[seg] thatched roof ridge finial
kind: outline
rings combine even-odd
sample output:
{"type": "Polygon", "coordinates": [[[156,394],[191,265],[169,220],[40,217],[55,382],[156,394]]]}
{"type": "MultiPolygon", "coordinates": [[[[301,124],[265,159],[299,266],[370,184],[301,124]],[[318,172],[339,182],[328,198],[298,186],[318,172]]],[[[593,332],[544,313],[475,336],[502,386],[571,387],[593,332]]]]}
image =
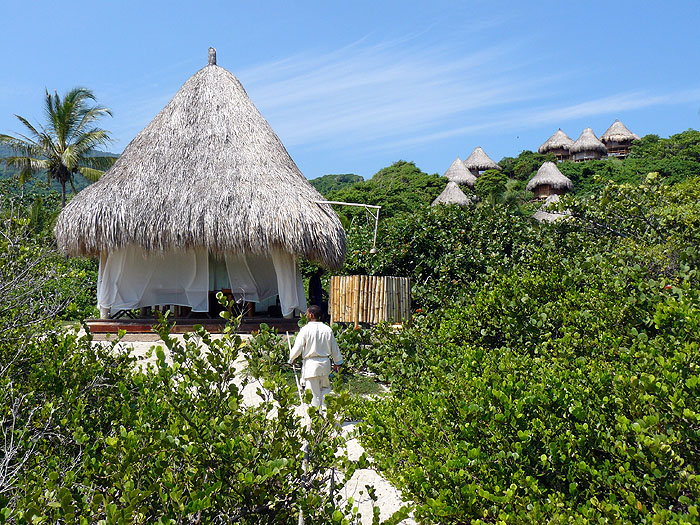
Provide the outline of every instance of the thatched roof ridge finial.
{"type": "Polygon", "coordinates": [[[99,180],[76,195],[61,212],[54,230],[59,249],[71,255],[96,255],[128,246],[137,246],[149,251],[162,251],[203,247],[214,253],[243,253],[266,254],[278,250],[316,261],[331,269],[342,267],[346,249],[346,234],[331,205],[317,203],[324,199],[302,174],[278,137],[250,99],[238,79],[223,67],[205,66],[186,81],[168,104],[126,147],[115,163],[99,180]]]}
{"type": "Polygon", "coordinates": [[[539,186],[544,185],[548,185],[557,190],[562,189],[573,190],[573,184],[571,180],[563,174],[553,162],[547,161],[539,168],[537,173],[528,183],[526,187],[526,191],[533,191],[539,186]]]}
{"type": "Polygon", "coordinates": [[[216,49],[213,47],[209,47],[208,54],[208,65],[216,65],[216,49]]]}
{"type": "Polygon", "coordinates": [[[583,130],[580,136],[569,149],[569,153],[578,153],[584,151],[599,151],[600,153],[607,154],[607,148],[595,135],[593,131],[589,126],[583,130]]]}
{"type": "Polygon", "coordinates": [[[544,154],[550,151],[559,149],[563,149],[568,151],[575,142],[569,137],[559,128],[549,139],[538,148],[538,153],[544,154]]]}
{"type": "Polygon", "coordinates": [[[499,170],[502,168],[490,158],[480,146],[477,146],[464,162],[467,169],[472,170],[482,170],[495,169],[499,170]]]}
{"type": "Polygon", "coordinates": [[[639,140],[639,136],[633,133],[618,119],[616,119],[613,124],[609,127],[601,137],[600,141],[604,143],[609,142],[626,142],[634,140],[639,140]]]}
{"type": "Polygon", "coordinates": [[[459,157],[458,156],[448,169],[443,175],[445,177],[449,180],[458,184],[463,184],[473,188],[477,178],[467,169],[459,157]]]}

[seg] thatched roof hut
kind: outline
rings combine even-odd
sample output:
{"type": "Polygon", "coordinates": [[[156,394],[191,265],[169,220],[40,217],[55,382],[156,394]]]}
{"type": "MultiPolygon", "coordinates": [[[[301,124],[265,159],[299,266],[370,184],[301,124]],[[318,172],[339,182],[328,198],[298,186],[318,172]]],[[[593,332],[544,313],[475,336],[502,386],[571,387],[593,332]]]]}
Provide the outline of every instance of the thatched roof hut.
{"type": "Polygon", "coordinates": [[[559,161],[567,160],[570,155],[570,148],[575,142],[569,137],[559,128],[549,139],[538,148],[538,152],[541,154],[553,153],[559,161]]]}
{"type": "Polygon", "coordinates": [[[570,153],[572,154],[573,160],[580,161],[594,159],[599,159],[607,154],[607,149],[603,143],[597,138],[591,128],[587,127],[583,131],[580,136],[569,149],[570,153]]]}
{"type": "Polygon", "coordinates": [[[132,244],[152,251],[173,248],[205,247],[214,252],[235,251],[262,253],[276,247],[334,268],[342,265],[345,253],[345,233],[337,216],[329,206],[314,203],[323,198],[304,177],[277,136],[252,102],[237,77],[213,62],[193,75],[159,114],[129,143],[120,157],[100,180],[86,188],[70,201],[59,217],[55,230],[59,248],[70,255],[91,255],[132,244]]]}
{"type": "Polygon", "coordinates": [[[443,175],[445,177],[450,181],[461,185],[465,185],[473,189],[476,179],[476,178],[465,166],[458,156],[453,163],[443,175]]]}
{"type": "Polygon", "coordinates": [[[165,107],[127,146],[120,157],[101,179],[76,195],[60,214],[54,231],[60,250],[72,255],[104,255],[128,248],[147,254],[188,253],[200,250],[220,256],[236,254],[260,256],[274,252],[286,254],[293,258],[304,257],[332,268],[343,265],[346,248],[345,232],[336,214],[328,205],[315,203],[323,198],[304,177],[277,136],[252,102],[240,82],[233,74],[217,65],[215,50],[210,47],[209,64],[190,77],[165,107]]]}
{"type": "Polygon", "coordinates": [[[447,205],[452,204],[463,206],[466,206],[472,204],[472,200],[461,190],[456,182],[450,181],[440,195],[432,202],[431,206],[435,206],[439,204],[443,204],[447,205]]]}
{"type": "Polygon", "coordinates": [[[498,164],[489,157],[480,146],[477,146],[464,162],[465,167],[473,174],[478,177],[481,172],[491,169],[495,169],[500,170],[501,168],[498,164]]]}
{"type": "Polygon", "coordinates": [[[526,190],[534,193],[536,199],[544,199],[551,195],[559,195],[564,193],[573,189],[573,184],[571,180],[561,173],[561,172],[553,162],[545,162],[539,169],[535,176],[527,183],[526,190]]]}
{"type": "Polygon", "coordinates": [[[606,131],[601,137],[601,141],[606,147],[609,156],[626,157],[629,151],[629,147],[634,140],[639,140],[639,136],[631,132],[623,123],[616,119],[615,121],[606,131]]]}

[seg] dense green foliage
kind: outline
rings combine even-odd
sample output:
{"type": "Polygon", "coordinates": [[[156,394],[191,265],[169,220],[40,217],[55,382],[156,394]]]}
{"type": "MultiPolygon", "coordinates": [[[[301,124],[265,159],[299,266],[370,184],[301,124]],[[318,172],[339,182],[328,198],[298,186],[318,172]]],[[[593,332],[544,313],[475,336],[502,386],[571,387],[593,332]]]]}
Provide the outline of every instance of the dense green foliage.
{"type": "MultiPolygon", "coordinates": [[[[376,331],[371,349],[364,349],[368,367],[392,383],[392,397],[364,405],[363,442],[385,472],[416,504],[417,517],[429,523],[461,523],[477,520],[515,523],[583,521],[636,522],[697,520],[700,485],[697,469],[700,446],[700,417],[695,403],[700,389],[700,297],[698,283],[700,203],[697,178],[675,186],[662,185],[654,175],[641,185],[606,185],[600,196],[562,203],[578,218],[551,225],[538,225],[500,208],[430,210],[385,226],[379,270],[386,267],[413,278],[416,305],[425,309],[404,332],[376,331]],[[404,244],[385,243],[388,238],[405,240],[404,244]]],[[[351,265],[367,265],[366,254],[353,251],[351,265]]]]}
{"type": "MultiPolygon", "coordinates": [[[[381,216],[385,218],[394,216],[399,213],[412,213],[431,203],[442,191],[447,182],[436,174],[430,175],[422,171],[411,162],[399,161],[392,165],[379,171],[369,180],[357,183],[338,191],[331,192],[326,196],[331,200],[378,205],[382,205],[381,216]]],[[[348,219],[360,219],[366,214],[362,209],[343,208],[337,210],[339,215],[348,219]]]]}
{"type": "Polygon", "coordinates": [[[318,177],[309,181],[322,195],[327,196],[332,192],[341,190],[349,186],[359,182],[363,182],[363,178],[359,175],[351,174],[329,174],[318,177]]]}
{"type": "Polygon", "coordinates": [[[503,173],[509,178],[521,181],[526,181],[530,179],[545,162],[556,162],[556,157],[552,154],[545,155],[526,150],[520,153],[517,157],[505,157],[499,161],[503,173]]]}
{"type": "MultiPolygon", "coordinates": [[[[101,346],[71,334],[52,333],[42,340],[35,339],[11,359],[3,345],[1,385],[3,428],[10,433],[5,442],[5,469],[0,480],[0,519],[21,522],[95,522],[102,519],[110,523],[293,523],[301,510],[309,523],[351,522],[352,501],[343,509],[326,489],[333,466],[349,478],[359,464],[335,455],[344,442],[337,431],[336,409],[343,405],[330,398],[327,418],[310,409],[310,427],[304,426],[295,412],[296,391],[273,377],[266,377],[263,403],[253,407],[243,405],[240,385],[233,381],[237,356],[243,346],[240,337],[229,334],[215,340],[199,328],[180,341],[169,336],[166,325],[158,329],[165,346],[155,347],[156,365],[143,369],[136,367],[135,359],[113,344],[101,346]],[[308,466],[303,468],[305,442],[309,443],[308,466]]],[[[336,490],[342,489],[343,476],[336,478],[336,490]]]]}
{"type": "MultiPolygon", "coordinates": [[[[23,328],[48,322],[68,319],[81,320],[94,314],[97,264],[95,260],[84,258],[67,258],[57,252],[52,232],[54,221],[59,209],[60,199],[57,194],[20,197],[3,192],[1,197],[0,226],[0,333],[8,334],[17,330],[24,332],[23,328]]],[[[2,180],[0,187],[0,193],[8,182],[2,180]]]]}
{"type": "Polygon", "coordinates": [[[496,170],[487,170],[479,176],[474,185],[474,192],[483,199],[485,199],[491,195],[496,196],[501,195],[505,192],[508,181],[508,177],[500,171],[496,170]]]}

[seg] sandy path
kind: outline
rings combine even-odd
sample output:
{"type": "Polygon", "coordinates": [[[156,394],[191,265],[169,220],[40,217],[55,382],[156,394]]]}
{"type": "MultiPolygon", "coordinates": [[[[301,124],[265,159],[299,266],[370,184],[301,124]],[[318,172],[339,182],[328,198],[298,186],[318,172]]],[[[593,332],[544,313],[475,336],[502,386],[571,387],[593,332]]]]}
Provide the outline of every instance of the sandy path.
{"type": "MultiPolygon", "coordinates": [[[[362,524],[372,524],[372,502],[367,493],[365,486],[369,485],[375,487],[377,498],[377,505],[380,510],[380,519],[385,520],[406,503],[402,498],[399,491],[376,471],[372,469],[358,469],[343,489],[341,493],[345,502],[351,497],[362,516],[362,524]]],[[[118,345],[129,349],[130,353],[139,359],[143,365],[149,363],[156,364],[155,354],[147,357],[152,346],[157,345],[159,340],[158,336],[154,334],[126,335],[118,345]]],[[[242,390],[245,405],[254,406],[264,401],[258,394],[258,390],[265,391],[258,381],[251,381],[242,390]]],[[[351,436],[346,443],[346,453],[350,459],[356,460],[365,452],[358,439],[351,436]]],[[[245,366],[245,358],[240,356],[236,365],[239,376],[239,385],[241,384],[245,366]]],[[[355,423],[344,423],[343,428],[343,433],[349,436],[355,429],[355,423]]],[[[415,524],[414,520],[409,518],[399,523],[406,525],[415,524]]],[[[301,418],[305,413],[303,407],[299,406],[297,411],[301,418]]],[[[175,335],[178,339],[183,336],[175,335]]]]}

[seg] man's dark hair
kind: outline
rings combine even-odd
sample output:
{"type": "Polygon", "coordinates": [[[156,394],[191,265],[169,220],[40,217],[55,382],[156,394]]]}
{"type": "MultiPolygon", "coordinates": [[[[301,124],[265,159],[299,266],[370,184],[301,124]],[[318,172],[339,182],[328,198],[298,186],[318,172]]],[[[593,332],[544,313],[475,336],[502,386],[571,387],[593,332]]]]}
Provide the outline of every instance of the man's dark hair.
{"type": "Polygon", "coordinates": [[[310,305],[306,311],[312,315],[313,315],[314,319],[319,320],[320,320],[322,312],[322,311],[320,307],[316,305],[310,305]]]}

